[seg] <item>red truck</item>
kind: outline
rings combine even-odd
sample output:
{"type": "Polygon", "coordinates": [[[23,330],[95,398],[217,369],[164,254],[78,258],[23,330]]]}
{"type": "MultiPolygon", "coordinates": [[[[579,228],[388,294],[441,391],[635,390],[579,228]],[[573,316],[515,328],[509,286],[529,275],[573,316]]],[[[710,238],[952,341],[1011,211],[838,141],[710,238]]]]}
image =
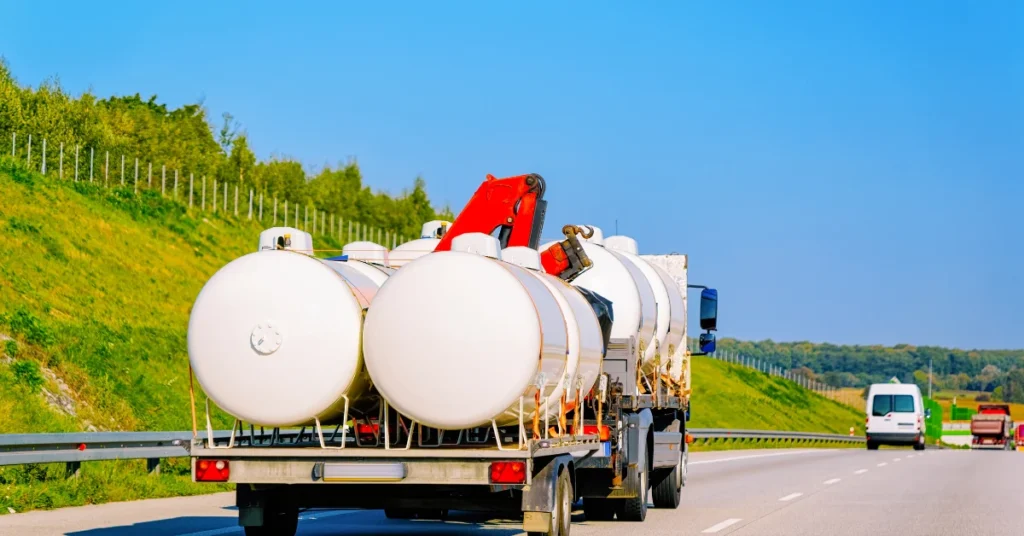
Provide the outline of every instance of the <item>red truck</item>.
{"type": "Polygon", "coordinates": [[[1010,412],[1010,407],[1006,405],[990,404],[992,405],[983,404],[978,406],[978,413],[972,416],[971,425],[972,440],[971,449],[996,449],[1009,450],[1013,448],[1013,440],[1014,427],[1010,412]]]}

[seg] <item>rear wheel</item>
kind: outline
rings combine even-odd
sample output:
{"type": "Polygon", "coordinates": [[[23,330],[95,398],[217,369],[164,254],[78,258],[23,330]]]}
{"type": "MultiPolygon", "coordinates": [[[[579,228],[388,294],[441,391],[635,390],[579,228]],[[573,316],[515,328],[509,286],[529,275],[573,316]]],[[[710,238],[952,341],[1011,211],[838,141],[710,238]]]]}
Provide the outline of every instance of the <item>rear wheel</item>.
{"type": "Polygon", "coordinates": [[[298,516],[298,508],[286,507],[273,508],[269,506],[264,510],[264,524],[261,526],[248,526],[244,527],[245,536],[294,536],[297,530],[298,516]]]}
{"type": "Polygon", "coordinates": [[[559,475],[556,484],[556,488],[554,510],[551,516],[551,522],[546,532],[529,532],[527,536],[569,536],[571,525],[572,505],[574,501],[574,494],[568,472],[568,470],[563,470],[559,475]]]}
{"type": "Polygon", "coordinates": [[[647,464],[646,453],[642,453],[643,458],[640,461],[636,470],[628,470],[627,474],[633,484],[631,487],[637,491],[637,496],[630,498],[621,500],[617,514],[620,521],[635,521],[640,522],[644,521],[646,517],[650,486],[647,464]]]}
{"type": "Polygon", "coordinates": [[[866,445],[868,450],[878,450],[879,446],[878,443],[871,441],[867,441],[866,445]]]}
{"type": "Polygon", "coordinates": [[[444,520],[447,516],[449,510],[443,509],[427,509],[405,508],[384,508],[385,516],[390,519],[413,519],[415,518],[427,520],[444,520]]]}
{"type": "Polygon", "coordinates": [[[679,505],[681,500],[681,490],[683,483],[683,473],[685,470],[685,453],[680,453],[680,458],[676,466],[670,471],[666,473],[664,472],[659,475],[659,480],[654,482],[652,493],[653,503],[656,508],[676,509],[679,505]]]}

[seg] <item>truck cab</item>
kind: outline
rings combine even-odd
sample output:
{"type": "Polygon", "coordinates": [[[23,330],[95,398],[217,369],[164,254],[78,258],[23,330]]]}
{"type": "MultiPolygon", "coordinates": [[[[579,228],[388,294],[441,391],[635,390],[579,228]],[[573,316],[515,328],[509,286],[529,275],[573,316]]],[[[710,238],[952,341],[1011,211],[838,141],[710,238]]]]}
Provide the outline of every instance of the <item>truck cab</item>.
{"type": "Polygon", "coordinates": [[[866,416],[866,442],[868,450],[875,450],[881,445],[891,445],[912,446],[916,450],[923,450],[925,445],[926,417],[920,388],[914,384],[885,383],[871,385],[867,399],[866,416]]]}

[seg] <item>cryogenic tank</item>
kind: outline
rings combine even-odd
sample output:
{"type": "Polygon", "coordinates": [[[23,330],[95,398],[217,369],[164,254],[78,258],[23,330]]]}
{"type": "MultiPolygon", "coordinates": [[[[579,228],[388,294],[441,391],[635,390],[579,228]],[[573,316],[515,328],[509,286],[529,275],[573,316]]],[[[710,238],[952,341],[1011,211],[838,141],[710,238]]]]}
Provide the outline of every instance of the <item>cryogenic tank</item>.
{"type": "Polygon", "coordinates": [[[573,287],[562,280],[541,270],[539,252],[529,247],[509,247],[501,251],[502,260],[526,268],[536,277],[542,281],[555,296],[566,323],[567,337],[567,362],[562,384],[548,397],[553,411],[559,407],[560,397],[566,385],[570,386],[566,396],[567,403],[576,401],[578,391],[586,395],[591,389],[600,373],[603,351],[603,336],[596,315],[587,300],[573,287]]]}
{"type": "Polygon", "coordinates": [[[441,240],[433,238],[420,238],[399,245],[390,251],[389,258],[389,265],[396,269],[401,267],[418,258],[433,252],[441,240]]]}
{"type": "Polygon", "coordinates": [[[682,303],[679,314],[675,313],[677,309],[673,304],[672,326],[669,331],[668,342],[670,346],[675,345],[675,352],[671,353],[669,360],[669,374],[675,381],[684,381],[689,385],[689,378],[683,377],[687,368],[684,362],[686,357],[687,315],[687,255],[672,254],[670,255],[642,255],[641,258],[653,266],[665,282],[666,287],[670,289],[670,296],[673,300],[678,299],[682,303]],[[672,293],[673,288],[676,292],[672,293]]]}
{"type": "Polygon", "coordinates": [[[371,242],[353,242],[343,247],[342,255],[348,257],[348,265],[361,272],[375,282],[378,286],[382,285],[395,270],[388,267],[388,251],[384,246],[371,242]]]}
{"type": "MultiPolygon", "coordinates": [[[[595,233],[592,238],[581,242],[581,246],[593,263],[592,267],[572,281],[572,285],[584,288],[597,293],[612,302],[613,318],[611,337],[623,339],[633,336],[637,338],[638,348],[643,348],[646,362],[647,348],[654,344],[657,312],[654,293],[642,272],[621,254],[594,243],[594,239],[599,236],[599,229],[593,228],[595,233]]],[[[541,252],[555,242],[551,242],[540,247],[541,252]]],[[[653,360],[653,352],[649,358],[653,360]]]]}
{"type": "MultiPolygon", "coordinates": [[[[644,360],[648,367],[644,372],[650,372],[656,362],[660,368],[667,365],[670,353],[667,342],[667,338],[673,317],[673,305],[669,290],[662,279],[652,265],[638,256],[637,242],[632,238],[625,236],[613,236],[605,238],[605,248],[616,252],[639,269],[652,289],[656,304],[655,343],[646,348],[644,360]]],[[[676,309],[677,314],[683,309],[680,302],[676,309]]]]}
{"type": "MultiPolygon", "coordinates": [[[[500,426],[518,423],[521,397],[527,420],[538,407],[533,398],[540,384],[545,400],[565,373],[567,344],[566,326],[556,300],[546,286],[524,268],[479,255],[458,251],[443,251],[424,256],[400,268],[380,290],[366,316],[363,339],[366,367],[378,392],[394,409],[426,426],[444,429],[463,429],[489,424],[493,418],[500,426]]],[[[540,416],[544,419],[542,401],[540,416]]]]}
{"type": "Polygon", "coordinates": [[[286,426],[312,423],[315,417],[325,423],[342,416],[345,395],[354,403],[368,388],[368,379],[363,366],[360,343],[363,312],[380,286],[349,263],[320,260],[294,251],[269,250],[248,254],[225,265],[206,283],[193,304],[188,331],[188,355],[197,380],[212,401],[229,414],[248,423],[266,426],[286,426]]]}

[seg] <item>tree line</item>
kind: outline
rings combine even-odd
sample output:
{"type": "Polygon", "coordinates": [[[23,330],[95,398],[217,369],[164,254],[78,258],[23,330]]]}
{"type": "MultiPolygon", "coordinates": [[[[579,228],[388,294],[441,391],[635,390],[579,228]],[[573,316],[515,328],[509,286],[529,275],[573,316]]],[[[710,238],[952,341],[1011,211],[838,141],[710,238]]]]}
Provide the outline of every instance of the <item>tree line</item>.
{"type": "MultiPolygon", "coordinates": [[[[230,114],[224,114],[220,127],[212,124],[200,102],[173,109],[158,101],[155,95],[145,99],[138,95],[98,98],[90,90],[76,97],[65,92],[58,80],[47,80],[34,88],[18,84],[5,60],[0,56],[0,131],[10,144],[12,134],[25,140],[30,133],[35,140],[47,139],[50,149],[46,154],[47,168],[57,169],[57,148],[62,142],[66,148],[78,146],[145,162],[213,180],[245,190],[251,188],[271,198],[316,208],[344,218],[413,238],[418,236],[422,223],[435,219],[454,219],[449,207],[437,209],[430,203],[423,177],[416,177],[411,187],[396,195],[373,190],[364,183],[361,171],[354,161],[326,167],[311,175],[294,159],[276,156],[260,161],[250,148],[248,136],[230,114]]],[[[26,142],[18,140],[16,150],[21,154],[27,151],[26,142]]],[[[33,150],[33,163],[42,157],[41,150],[33,150]]],[[[96,161],[97,170],[107,162],[96,161]]]]}
{"type": "Polygon", "coordinates": [[[933,389],[983,391],[991,393],[992,399],[1024,403],[1024,350],[965,350],[931,346],[917,346],[902,344],[893,346],[871,345],[837,345],[826,343],[794,342],[782,343],[769,340],[753,342],[725,338],[718,343],[720,349],[771,362],[783,367],[800,371],[821,382],[838,387],[858,387],[887,381],[894,377],[905,383],[915,383],[927,389],[929,364],[932,368],[933,389]]]}

